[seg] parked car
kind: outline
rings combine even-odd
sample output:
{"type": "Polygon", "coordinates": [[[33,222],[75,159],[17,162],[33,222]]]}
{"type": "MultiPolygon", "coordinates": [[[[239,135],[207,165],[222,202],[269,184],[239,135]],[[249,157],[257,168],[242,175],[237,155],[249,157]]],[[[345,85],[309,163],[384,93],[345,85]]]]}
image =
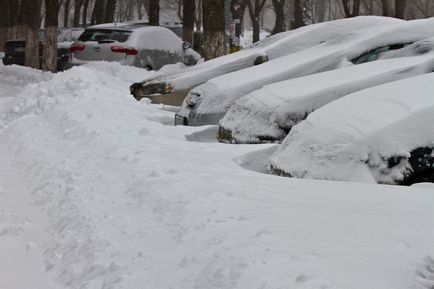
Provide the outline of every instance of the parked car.
{"type": "Polygon", "coordinates": [[[352,31],[348,33],[343,33],[329,39],[313,47],[299,51],[272,61],[265,63],[259,67],[252,67],[217,77],[212,79],[190,91],[182,105],[181,110],[175,115],[175,123],[192,125],[217,124],[236,99],[272,83],[316,73],[344,67],[363,62],[358,60],[363,56],[375,52],[376,57],[367,57],[365,61],[377,60],[390,53],[390,50],[402,48],[410,43],[434,36],[434,18],[377,26],[372,28],[352,31]]]}
{"type": "Polygon", "coordinates": [[[174,63],[181,62],[187,65],[194,65],[200,59],[200,55],[192,49],[188,43],[184,42],[169,29],[162,27],[156,27],[136,25],[120,25],[105,24],[88,27],[80,36],[78,40],[71,45],[70,49],[72,53],[72,65],[78,65],[93,61],[114,61],[122,64],[145,68],[152,70],[158,70],[164,65],[174,63]]]}
{"type": "Polygon", "coordinates": [[[279,148],[271,157],[271,172],[280,175],[302,178],[306,178],[383,183],[384,184],[410,184],[420,181],[434,181],[434,156],[432,152],[434,143],[434,100],[432,93],[434,86],[434,73],[430,73],[377,86],[351,94],[326,105],[309,115],[307,119],[294,126],[279,148]]]}
{"type": "Polygon", "coordinates": [[[382,17],[364,16],[350,19],[345,19],[321,23],[304,27],[294,30],[281,33],[268,37],[248,48],[244,49],[239,52],[208,61],[175,73],[156,75],[134,84],[130,87],[131,93],[138,101],[144,97],[149,98],[154,102],[175,105],[180,105],[187,94],[191,89],[215,77],[257,65],[301,50],[318,44],[336,35],[363,28],[392,23],[402,23],[402,20],[382,17]]]}
{"type": "Polygon", "coordinates": [[[220,122],[218,138],[220,142],[237,143],[256,143],[281,141],[291,129],[295,125],[304,119],[312,112],[329,103],[356,91],[386,83],[434,71],[434,37],[414,43],[393,53],[393,58],[363,64],[288,80],[271,84],[242,97],[235,102],[220,122]]]}
{"type": "MultiPolygon", "coordinates": [[[[57,65],[57,70],[62,71],[70,67],[69,63],[70,61],[69,47],[72,42],[78,38],[78,36],[85,30],[82,28],[70,28],[64,30],[60,32],[58,36],[57,65]]],[[[26,43],[25,39],[14,39],[6,41],[6,49],[5,54],[3,60],[4,65],[25,65],[25,49],[26,43]]],[[[40,30],[39,34],[40,42],[40,47],[39,51],[40,55],[40,62],[42,66],[42,59],[45,39],[43,30],[40,30]]]]}

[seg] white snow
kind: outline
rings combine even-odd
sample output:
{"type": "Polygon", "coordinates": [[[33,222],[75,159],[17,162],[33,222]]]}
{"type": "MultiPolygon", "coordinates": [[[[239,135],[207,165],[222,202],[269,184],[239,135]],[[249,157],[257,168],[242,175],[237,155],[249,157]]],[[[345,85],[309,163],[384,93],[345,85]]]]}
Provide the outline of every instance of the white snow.
{"type": "MultiPolygon", "coordinates": [[[[233,141],[239,143],[259,142],[261,137],[267,137],[273,140],[279,140],[284,137],[291,127],[306,118],[308,114],[326,104],[353,92],[385,83],[434,71],[434,54],[429,52],[434,49],[434,38],[415,43],[405,48],[403,55],[416,55],[415,50],[419,52],[419,56],[397,58],[382,60],[306,76],[270,84],[239,99],[234,103],[221,121],[220,126],[232,132],[233,141]]],[[[394,57],[399,57],[398,53],[394,53],[394,57]]]]}
{"type": "MultiPolygon", "coordinates": [[[[293,78],[330,70],[352,65],[350,61],[371,50],[388,45],[410,43],[434,36],[434,18],[385,24],[338,34],[317,45],[279,58],[260,65],[226,74],[212,79],[194,89],[195,92],[200,94],[200,102],[192,109],[192,119],[201,117],[206,118],[207,115],[219,115],[221,119],[235,100],[253,91],[261,88],[265,85],[293,78]]],[[[210,120],[209,124],[214,124],[210,120]]]]}
{"type": "Polygon", "coordinates": [[[173,113],[161,110],[159,106],[138,102],[128,94],[128,85],[140,73],[135,69],[110,63],[79,67],[54,75],[14,66],[0,69],[0,288],[15,289],[39,288],[44,289],[128,289],[139,288],[160,289],[179,288],[238,289],[253,288],[274,289],[278,288],[427,289],[433,286],[434,198],[432,186],[399,187],[280,178],[245,169],[260,167],[267,151],[271,154],[273,146],[232,146],[210,142],[215,127],[195,128],[164,125],[173,122],[173,113]]]}
{"type": "Polygon", "coordinates": [[[389,83],[357,92],[326,105],[309,115],[306,120],[293,127],[281,146],[271,158],[272,165],[294,177],[324,179],[370,182],[395,183],[403,179],[406,167],[398,166],[391,171],[387,170],[387,158],[393,156],[408,156],[411,151],[421,145],[428,146],[434,144],[434,129],[432,118],[434,99],[431,92],[434,87],[434,73],[427,74],[389,83]],[[372,173],[368,167],[373,167],[372,173]],[[421,112],[424,108],[428,111],[421,112]]]}

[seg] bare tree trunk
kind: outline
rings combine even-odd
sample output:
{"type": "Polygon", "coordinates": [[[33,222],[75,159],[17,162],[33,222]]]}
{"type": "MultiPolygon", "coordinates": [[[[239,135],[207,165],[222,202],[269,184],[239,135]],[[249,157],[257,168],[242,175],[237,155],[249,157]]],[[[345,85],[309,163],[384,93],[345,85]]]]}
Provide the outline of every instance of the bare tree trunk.
{"type": "Polygon", "coordinates": [[[86,27],[87,25],[87,16],[89,4],[89,0],[84,0],[82,15],[82,23],[83,27],[86,27]]]}
{"type": "Polygon", "coordinates": [[[153,26],[159,26],[159,22],[160,6],[159,0],[150,0],[149,5],[149,24],[153,26]]]}
{"type": "Polygon", "coordinates": [[[195,17],[195,0],[183,0],[183,40],[193,44],[194,23],[195,17]]]}
{"type": "Polygon", "coordinates": [[[75,0],[74,5],[74,12],[73,25],[74,27],[78,27],[80,23],[80,11],[84,3],[84,0],[75,0]]]}
{"type": "Polygon", "coordinates": [[[342,0],[342,5],[344,10],[345,16],[347,18],[359,16],[360,12],[360,0],[353,0],[352,8],[352,12],[350,6],[350,0],[342,0]]]}
{"type": "Polygon", "coordinates": [[[93,23],[91,24],[99,24],[104,23],[105,15],[105,1],[103,0],[96,0],[95,3],[93,11],[92,18],[93,23]]]}
{"type": "Polygon", "coordinates": [[[246,0],[249,13],[252,22],[253,28],[253,41],[254,43],[260,40],[260,16],[266,2],[266,0],[246,0]],[[251,2],[254,1],[254,4],[251,2]]]}
{"type": "Polygon", "coordinates": [[[64,6],[64,22],[63,26],[65,27],[69,27],[69,15],[71,3],[71,0],[66,0],[64,6]]]}
{"type": "Polygon", "coordinates": [[[141,0],[137,0],[137,7],[138,17],[140,21],[143,17],[142,8],[143,2],[141,0]]]}
{"type": "Polygon", "coordinates": [[[114,22],[114,16],[116,8],[116,0],[107,0],[106,9],[105,18],[104,22],[106,23],[110,23],[114,22]]]}
{"type": "Polygon", "coordinates": [[[274,34],[285,31],[285,17],[284,10],[285,0],[272,0],[272,2],[274,9],[276,17],[275,24],[272,32],[270,33],[273,34],[274,34]]]}
{"type": "Polygon", "coordinates": [[[301,27],[306,25],[306,24],[304,20],[303,6],[303,2],[301,2],[305,0],[294,0],[294,19],[292,27],[294,29],[301,27]]]}
{"type": "Polygon", "coordinates": [[[203,38],[202,50],[202,54],[206,60],[212,59],[226,54],[225,35],[225,8],[224,1],[208,0],[203,0],[203,27],[204,31],[203,38]]]}
{"type": "Polygon", "coordinates": [[[389,4],[388,0],[381,0],[382,8],[383,13],[382,14],[387,17],[390,16],[390,11],[389,4]]]}
{"type": "Polygon", "coordinates": [[[43,70],[55,72],[57,71],[57,40],[58,18],[58,11],[59,9],[58,4],[58,0],[45,0],[46,13],[45,26],[45,38],[43,54],[43,64],[42,66],[43,70]]]}
{"type": "Polygon", "coordinates": [[[325,21],[326,7],[326,2],[323,0],[319,0],[317,4],[317,22],[323,22],[325,21]]]}
{"type": "Polygon", "coordinates": [[[10,22],[10,11],[9,0],[0,0],[0,8],[1,6],[0,13],[0,51],[4,52],[5,50],[5,46],[7,38],[10,33],[9,31],[11,27],[10,22]]]}
{"type": "Polygon", "coordinates": [[[404,16],[406,5],[406,0],[395,0],[395,17],[398,18],[404,19],[405,14],[404,16]]]}
{"type": "Polygon", "coordinates": [[[197,31],[201,31],[202,29],[203,23],[203,19],[202,14],[203,16],[203,5],[202,0],[196,0],[196,7],[197,7],[195,15],[195,24],[197,31]]]}
{"type": "Polygon", "coordinates": [[[27,35],[26,39],[25,62],[26,66],[34,68],[40,68],[39,47],[39,35],[41,8],[41,0],[26,0],[23,2],[25,9],[25,21],[26,35],[27,35]]]}

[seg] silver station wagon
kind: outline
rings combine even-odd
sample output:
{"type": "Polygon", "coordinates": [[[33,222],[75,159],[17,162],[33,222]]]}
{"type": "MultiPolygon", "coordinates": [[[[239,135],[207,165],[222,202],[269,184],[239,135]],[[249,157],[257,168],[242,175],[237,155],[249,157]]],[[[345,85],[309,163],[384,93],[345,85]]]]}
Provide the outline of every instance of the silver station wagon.
{"type": "Polygon", "coordinates": [[[149,70],[157,70],[167,64],[171,64],[181,62],[187,65],[194,65],[200,59],[200,55],[192,49],[189,43],[183,41],[173,32],[169,28],[138,25],[105,24],[88,27],[80,36],[78,40],[71,45],[70,50],[72,54],[72,64],[77,65],[84,64],[90,61],[111,61],[118,62],[124,65],[129,65],[148,69],[149,70]]]}

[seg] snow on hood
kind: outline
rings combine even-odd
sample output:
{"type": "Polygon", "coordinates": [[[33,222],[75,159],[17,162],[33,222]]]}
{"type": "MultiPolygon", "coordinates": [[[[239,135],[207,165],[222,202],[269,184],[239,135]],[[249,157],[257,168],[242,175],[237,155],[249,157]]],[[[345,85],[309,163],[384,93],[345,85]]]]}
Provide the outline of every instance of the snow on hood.
{"type": "Polygon", "coordinates": [[[337,35],[320,44],[260,65],[220,76],[207,81],[218,87],[217,91],[209,92],[199,86],[195,90],[201,90],[201,104],[195,107],[195,113],[204,114],[221,113],[222,117],[236,99],[268,84],[292,78],[334,69],[350,65],[349,61],[371,50],[388,45],[409,43],[434,36],[434,18],[376,26],[373,28],[363,29],[337,35]],[[219,99],[217,107],[215,99],[219,99]]]}
{"type": "MultiPolygon", "coordinates": [[[[420,56],[407,57],[383,60],[363,64],[288,80],[271,84],[240,98],[233,104],[219,124],[224,128],[231,131],[235,142],[260,142],[258,138],[266,136],[270,139],[278,140],[284,137],[291,127],[307,117],[311,112],[330,102],[356,91],[381,84],[430,72],[434,70],[434,52],[420,56]]],[[[409,55],[408,51],[420,50],[421,44],[418,42],[405,48],[406,52],[404,55],[409,55]]],[[[428,42],[431,46],[427,45],[427,41],[422,41],[424,52],[434,49],[434,42],[428,42]]],[[[398,57],[398,53],[393,54],[398,57]]]]}
{"type": "MultiPolygon", "coordinates": [[[[294,177],[375,182],[379,180],[372,175],[367,167],[359,165],[368,159],[368,151],[355,153],[350,150],[345,152],[344,159],[339,155],[354,143],[373,133],[407,117],[420,110],[434,105],[432,94],[434,87],[434,73],[428,74],[394,82],[375,87],[351,94],[327,105],[310,114],[306,120],[293,127],[281,146],[271,158],[271,165],[285,172],[294,177]]],[[[405,150],[420,142],[419,137],[408,141],[401,148],[405,150]]],[[[418,126],[428,126],[430,130],[434,127],[428,123],[414,123],[418,126]]],[[[427,134],[428,138],[433,134],[427,134]]],[[[425,131],[421,128],[420,133],[425,131]]],[[[395,152],[398,147],[394,147],[395,152]]]]}

